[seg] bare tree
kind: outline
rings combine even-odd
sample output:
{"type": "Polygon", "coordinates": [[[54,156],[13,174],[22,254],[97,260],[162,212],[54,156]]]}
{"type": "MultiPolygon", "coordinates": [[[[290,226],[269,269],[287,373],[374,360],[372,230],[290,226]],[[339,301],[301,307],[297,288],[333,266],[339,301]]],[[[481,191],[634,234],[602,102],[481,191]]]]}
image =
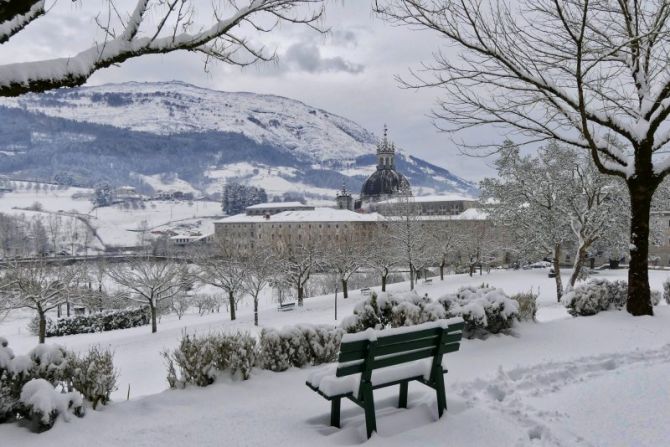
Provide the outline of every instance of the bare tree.
{"type": "Polygon", "coordinates": [[[148,305],[151,313],[152,333],[157,332],[157,310],[166,303],[170,302],[173,298],[184,291],[190,283],[188,271],[184,265],[168,260],[157,261],[145,257],[132,259],[126,263],[110,266],[106,273],[110,278],[129,292],[127,299],[134,302],[148,305]]]}
{"type": "MultiPolygon", "coordinates": [[[[82,85],[96,71],[148,54],[162,54],[182,50],[203,54],[207,62],[216,60],[235,65],[247,65],[259,60],[270,60],[273,56],[262,47],[252,44],[243,34],[244,27],[257,32],[270,32],[281,22],[304,24],[314,27],[323,13],[322,0],[220,0],[209,3],[189,0],[136,0],[133,10],[124,11],[114,0],[107,0],[107,6],[95,20],[104,38],[71,57],[0,65],[0,96],[16,96],[29,92],[38,92],[56,88],[82,85]],[[201,19],[210,23],[200,23],[201,19]]],[[[49,13],[46,0],[7,0],[0,3],[0,44],[5,44],[13,37],[30,29],[28,25],[49,13]]]]}
{"type": "Polygon", "coordinates": [[[631,202],[629,287],[627,309],[633,315],[653,315],[648,276],[649,221],[652,198],[661,181],[670,173],[670,157],[664,154],[670,139],[670,128],[667,121],[670,111],[670,7],[666,0],[624,1],[596,0],[462,0],[376,0],[376,10],[392,22],[432,30],[461,51],[458,58],[437,52],[433,65],[424,65],[425,71],[413,73],[413,79],[405,84],[411,87],[440,87],[446,94],[435,116],[445,130],[456,132],[479,126],[503,125],[515,132],[527,143],[552,139],[586,150],[601,172],[622,178],[626,183],[631,202]]]}
{"type": "Polygon", "coordinates": [[[429,248],[429,239],[425,230],[425,225],[421,217],[418,212],[418,209],[409,191],[405,191],[398,196],[392,206],[392,211],[387,219],[388,233],[390,239],[397,248],[400,257],[409,270],[410,280],[410,290],[414,290],[415,280],[415,276],[417,272],[416,267],[424,263],[424,259],[430,257],[429,248]]]}
{"type": "Polygon", "coordinates": [[[427,224],[426,230],[430,243],[431,253],[435,253],[438,261],[438,265],[440,273],[440,279],[444,281],[444,270],[451,259],[453,259],[458,248],[462,241],[464,235],[457,229],[455,225],[445,225],[445,222],[435,221],[427,224]]]}
{"type": "Polygon", "coordinates": [[[365,246],[365,255],[366,265],[374,270],[381,278],[381,291],[385,293],[388,278],[393,268],[399,264],[401,260],[396,245],[389,241],[388,231],[383,231],[388,228],[385,223],[380,222],[380,226],[379,230],[374,232],[371,238],[366,241],[365,246]]]}
{"type": "Polygon", "coordinates": [[[356,232],[354,228],[345,223],[341,225],[339,233],[326,244],[324,262],[326,266],[334,271],[337,275],[342,288],[344,298],[348,298],[348,282],[352,275],[358,271],[365,263],[365,259],[363,250],[364,246],[364,239],[361,234],[356,232]]]}
{"type": "Polygon", "coordinates": [[[48,312],[59,307],[67,301],[69,288],[72,288],[80,271],[76,269],[68,268],[61,265],[47,263],[43,258],[37,261],[25,262],[16,262],[7,264],[7,272],[1,281],[0,292],[3,298],[0,303],[0,307],[5,311],[23,308],[27,308],[36,311],[39,323],[38,328],[39,343],[44,343],[46,336],[46,316],[48,312]]]}
{"type": "Polygon", "coordinates": [[[296,289],[298,301],[298,306],[303,306],[304,298],[304,288],[313,271],[323,264],[323,254],[320,248],[309,238],[299,243],[291,244],[285,244],[281,242],[273,247],[275,257],[278,261],[278,265],[280,274],[284,279],[278,283],[285,283],[292,284],[296,289]]]}
{"type": "Polygon", "coordinates": [[[196,256],[195,261],[198,267],[197,277],[201,282],[221,289],[227,293],[231,320],[235,320],[237,303],[241,296],[244,284],[243,280],[248,273],[246,269],[247,265],[243,261],[243,256],[237,249],[235,244],[223,239],[216,239],[211,250],[196,256]]]}
{"type": "Polygon", "coordinates": [[[278,269],[277,262],[270,247],[259,244],[245,256],[244,262],[246,274],[242,279],[244,291],[252,297],[254,310],[254,324],[258,327],[258,316],[259,298],[260,294],[272,281],[278,269]]]}

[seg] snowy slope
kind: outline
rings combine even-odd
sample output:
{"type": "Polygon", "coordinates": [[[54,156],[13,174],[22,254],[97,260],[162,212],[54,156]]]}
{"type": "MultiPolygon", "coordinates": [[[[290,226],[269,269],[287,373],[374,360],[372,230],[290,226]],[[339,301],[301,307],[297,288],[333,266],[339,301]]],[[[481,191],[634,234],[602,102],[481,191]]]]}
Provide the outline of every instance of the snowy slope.
{"type": "Polygon", "coordinates": [[[334,159],[352,158],[369,153],[374,149],[375,138],[371,133],[349,120],[309,106],[301,102],[283,97],[242,92],[234,93],[210,90],[179,82],[145,83],[132,82],[74,89],[64,89],[41,94],[31,94],[6,100],[4,104],[63,118],[91,122],[164,135],[192,132],[221,131],[241,133],[259,143],[267,143],[288,149],[306,158],[322,161],[334,159]]]}
{"type": "MultiPolygon", "coordinates": [[[[168,189],[217,193],[228,179],[265,188],[270,194],[301,193],[312,199],[332,198],[343,183],[356,194],[365,180],[375,169],[375,135],[352,121],[288,98],[250,93],[230,93],[205,89],[179,82],[157,83],[136,83],[132,82],[54,91],[0,100],[0,131],[5,139],[0,142],[0,174],[51,180],[58,176],[71,176],[77,185],[92,186],[100,180],[116,185],[129,184],[138,187],[141,179],[155,190],[163,189],[161,176],[169,174],[179,180],[168,189]]],[[[398,152],[396,167],[409,179],[417,195],[450,192],[476,196],[476,186],[445,169],[410,155],[410,147],[398,152]]]]}
{"type": "MultiPolygon", "coordinates": [[[[464,340],[460,351],[445,356],[449,372],[445,376],[448,411],[438,421],[434,391],[414,382],[409,388],[409,409],[397,408],[397,386],[374,391],[379,432],[366,444],[363,411],[348,401],[342,403],[342,429],[329,427],[329,403],[306,387],[305,380],[315,368],[293,369],[279,373],[255,369],[250,380],[241,382],[223,378],[210,387],[165,391],[165,367],[159,352],[175,346],[183,333],[246,330],[254,332],[251,302],[243,301],[236,321],[228,321],[225,313],[200,317],[193,312],[179,321],[173,316],[164,317],[155,335],[143,327],[103,333],[76,335],[49,340],[79,351],[97,343],[115,350],[115,363],[120,370],[119,390],[113,395],[114,402],[98,411],[88,411],[85,418],[57,422],[53,429],[37,436],[18,424],[0,424],[0,437],[7,445],[68,447],[134,445],[159,445],[168,447],[188,445],[300,446],[304,445],[437,446],[473,447],[664,446],[670,437],[670,393],[666,384],[670,368],[670,307],[658,306],[654,317],[632,317],[624,312],[610,311],[591,317],[570,318],[554,301],[551,282],[544,271],[496,271],[484,276],[451,275],[429,286],[419,285],[419,293],[437,297],[464,284],[478,285],[483,281],[512,293],[533,287],[540,290],[539,322],[518,324],[514,336],[497,335],[484,340],[464,340]],[[130,402],[125,400],[130,388],[130,402]]],[[[278,327],[304,322],[333,324],[333,296],[308,298],[303,309],[280,313],[269,299],[262,301],[260,320],[264,327],[278,327]]],[[[29,314],[0,321],[0,335],[6,336],[15,352],[25,352],[34,346],[36,339],[25,332],[29,314]]],[[[340,317],[350,315],[354,305],[363,298],[357,292],[348,299],[340,301],[340,317]]],[[[652,289],[658,289],[665,277],[665,272],[651,271],[652,289]]],[[[627,270],[601,272],[609,279],[624,279],[627,270]]],[[[407,282],[391,285],[392,290],[408,290],[407,282]]]]}

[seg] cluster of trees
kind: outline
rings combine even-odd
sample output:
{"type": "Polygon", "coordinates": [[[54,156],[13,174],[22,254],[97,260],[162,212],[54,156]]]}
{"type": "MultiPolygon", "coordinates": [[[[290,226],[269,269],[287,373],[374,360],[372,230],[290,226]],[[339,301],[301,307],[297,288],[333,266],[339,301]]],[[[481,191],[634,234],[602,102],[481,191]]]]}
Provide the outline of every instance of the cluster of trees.
{"type": "MultiPolygon", "coordinates": [[[[670,9],[665,1],[611,1],[603,0],[547,1],[525,0],[466,0],[455,2],[448,0],[377,0],[374,8],[381,16],[392,23],[430,31],[440,36],[447,45],[458,50],[458,58],[435,50],[433,61],[403,81],[409,87],[440,88],[443,96],[434,115],[438,126],[453,133],[494,125],[516,133],[522,145],[553,140],[577,149],[590,158],[601,173],[616,178],[623,183],[630,204],[629,237],[630,256],[627,309],[632,315],[654,315],[648,275],[650,224],[653,197],[670,171],[668,119],[670,115],[670,66],[667,55],[670,50],[670,9]]],[[[491,150],[490,142],[478,140],[470,148],[491,150]]]]}
{"type": "Polygon", "coordinates": [[[574,267],[567,288],[572,288],[581,274],[587,257],[599,252],[617,260],[626,252],[630,207],[624,183],[619,179],[601,174],[588,155],[554,141],[539,149],[532,155],[523,155],[517,146],[507,140],[499,149],[499,157],[495,164],[499,177],[486,179],[481,183],[483,208],[496,223],[509,229],[513,237],[515,250],[528,259],[550,257],[554,266],[557,296],[559,301],[564,291],[560,268],[566,250],[573,250],[574,267]]]}
{"type": "Polygon", "coordinates": [[[0,257],[6,258],[15,257],[43,256],[54,253],[66,252],[70,254],[76,254],[82,252],[86,252],[91,245],[94,236],[90,227],[78,217],[56,214],[51,214],[29,218],[23,215],[10,215],[0,214],[0,257]]]}
{"type": "Polygon", "coordinates": [[[247,186],[234,182],[227,182],[224,188],[222,198],[222,210],[229,215],[232,215],[242,213],[248,207],[256,204],[268,202],[268,197],[266,192],[263,188],[251,186],[247,186]]]}

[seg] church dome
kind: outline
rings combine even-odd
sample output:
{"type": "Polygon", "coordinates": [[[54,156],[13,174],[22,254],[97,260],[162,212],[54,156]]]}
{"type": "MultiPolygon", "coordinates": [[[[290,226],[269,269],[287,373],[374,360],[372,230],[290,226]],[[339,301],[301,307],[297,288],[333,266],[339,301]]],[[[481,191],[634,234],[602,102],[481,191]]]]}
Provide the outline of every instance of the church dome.
{"type": "Polygon", "coordinates": [[[392,169],[379,169],[372,174],[364,183],[361,190],[361,199],[366,200],[380,200],[392,195],[396,195],[402,191],[410,191],[410,185],[408,181],[403,175],[392,169]]]}
{"type": "Polygon", "coordinates": [[[383,200],[399,193],[407,194],[411,194],[410,184],[406,178],[395,170],[395,145],[388,140],[387,132],[388,130],[385,125],[384,130],[383,138],[377,145],[377,169],[363,184],[360,197],[362,201],[376,201],[383,200]]]}

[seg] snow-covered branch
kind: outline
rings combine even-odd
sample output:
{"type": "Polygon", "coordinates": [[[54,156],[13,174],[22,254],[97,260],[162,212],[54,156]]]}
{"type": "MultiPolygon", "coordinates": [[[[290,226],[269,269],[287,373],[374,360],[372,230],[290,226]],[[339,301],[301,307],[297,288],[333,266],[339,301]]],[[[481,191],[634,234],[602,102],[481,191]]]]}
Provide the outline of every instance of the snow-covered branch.
{"type": "MultiPolygon", "coordinates": [[[[60,87],[70,87],[83,84],[96,71],[146,54],[162,54],[180,50],[202,53],[208,58],[232,64],[243,65],[272,58],[262,47],[256,47],[231,31],[245,23],[262,22],[266,17],[277,22],[285,21],[313,26],[320,18],[323,12],[320,0],[249,0],[245,6],[240,6],[236,0],[221,1],[218,7],[212,6],[211,17],[214,21],[207,27],[197,29],[191,17],[196,8],[190,0],[175,0],[168,2],[156,0],[138,0],[134,9],[127,19],[122,22],[123,32],[117,33],[109,22],[98,22],[105,32],[106,40],[99,42],[71,57],[39,61],[0,65],[0,96],[16,96],[28,92],[38,92],[60,87]],[[157,24],[152,25],[146,18],[150,11],[159,17],[157,24]]],[[[0,40],[4,34],[8,38],[21,30],[30,22],[44,13],[44,2],[33,2],[33,7],[22,14],[15,14],[12,19],[0,24],[0,40]]],[[[3,11],[0,6],[0,19],[3,11]]]]}

